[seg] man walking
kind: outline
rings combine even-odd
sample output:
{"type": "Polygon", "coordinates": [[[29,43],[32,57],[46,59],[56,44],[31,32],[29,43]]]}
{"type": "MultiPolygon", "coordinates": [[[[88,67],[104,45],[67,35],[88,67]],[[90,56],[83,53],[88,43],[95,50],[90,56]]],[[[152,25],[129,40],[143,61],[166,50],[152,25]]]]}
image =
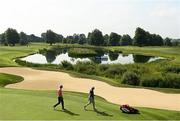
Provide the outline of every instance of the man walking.
{"type": "Polygon", "coordinates": [[[63,112],[65,110],[64,105],[63,94],[62,90],[63,86],[62,84],[57,92],[58,99],[58,103],[53,106],[55,110],[55,107],[61,103],[63,112]]]}
{"type": "Polygon", "coordinates": [[[86,107],[92,103],[93,105],[94,112],[95,110],[96,112],[95,104],[94,95],[95,97],[94,92],[95,87],[92,87],[90,90],[88,99],[88,103],[84,106],[85,111],[86,109],[86,107]]]}

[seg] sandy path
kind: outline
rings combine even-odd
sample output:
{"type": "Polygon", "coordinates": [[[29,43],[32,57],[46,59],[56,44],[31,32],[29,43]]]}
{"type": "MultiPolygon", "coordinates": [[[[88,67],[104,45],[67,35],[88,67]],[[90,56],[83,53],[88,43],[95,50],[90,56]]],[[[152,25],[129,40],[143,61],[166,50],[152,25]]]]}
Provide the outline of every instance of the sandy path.
{"type": "Polygon", "coordinates": [[[0,72],[5,73],[17,75],[24,77],[24,81],[6,86],[6,88],[26,89],[33,90],[54,90],[58,88],[58,85],[63,84],[64,86],[64,90],[67,91],[71,91],[88,93],[89,89],[93,86],[97,87],[95,88],[95,94],[104,98],[108,101],[117,104],[128,104],[133,106],[142,107],[158,108],[159,109],[177,110],[180,111],[180,94],[167,94],[151,90],[145,89],[132,88],[128,88],[114,87],[103,82],[90,79],[78,78],[72,77],[68,74],[63,72],[58,72],[48,71],[36,70],[29,68],[13,67],[10,67],[6,68],[0,68],[0,72]]]}

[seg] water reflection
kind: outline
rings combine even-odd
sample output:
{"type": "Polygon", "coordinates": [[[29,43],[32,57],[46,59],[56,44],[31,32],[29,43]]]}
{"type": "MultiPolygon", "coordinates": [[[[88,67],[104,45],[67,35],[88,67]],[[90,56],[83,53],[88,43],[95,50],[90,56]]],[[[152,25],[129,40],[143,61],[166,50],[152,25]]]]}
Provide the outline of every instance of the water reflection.
{"type": "Polygon", "coordinates": [[[28,56],[24,58],[21,59],[28,62],[43,64],[48,64],[46,63],[53,64],[59,64],[63,61],[67,61],[73,64],[76,64],[78,61],[83,62],[91,61],[100,64],[124,64],[141,63],[145,63],[157,60],[158,59],[163,59],[160,57],[156,57],[140,55],[127,54],[125,55],[121,53],[111,52],[105,52],[100,50],[96,51],[99,53],[95,56],[87,57],[86,56],[82,57],[74,56],[73,57],[68,54],[68,49],[58,49],[54,51],[52,50],[44,50],[40,51],[40,54],[36,54],[28,56]]]}
{"type": "Polygon", "coordinates": [[[52,63],[56,58],[56,56],[57,56],[55,51],[49,50],[43,55],[45,56],[48,63],[52,63]]]}

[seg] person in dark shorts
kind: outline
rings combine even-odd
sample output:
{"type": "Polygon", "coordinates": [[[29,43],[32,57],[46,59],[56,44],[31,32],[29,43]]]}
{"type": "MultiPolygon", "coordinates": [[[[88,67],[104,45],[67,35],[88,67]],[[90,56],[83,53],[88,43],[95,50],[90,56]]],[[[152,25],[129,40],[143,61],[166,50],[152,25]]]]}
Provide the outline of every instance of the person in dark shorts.
{"type": "Polygon", "coordinates": [[[65,110],[64,105],[63,95],[63,91],[62,90],[63,86],[62,84],[57,92],[58,99],[58,103],[53,106],[55,110],[56,105],[57,106],[61,103],[62,106],[62,110],[65,110]]]}
{"type": "Polygon", "coordinates": [[[96,112],[95,104],[94,95],[95,97],[94,92],[95,87],[92,87],[90,90],[88,99],[88,103],[84,106],[85,111],[86,109],[86,107],[91,104],[93,105],[94,112],[95,110],[96,112]]]}

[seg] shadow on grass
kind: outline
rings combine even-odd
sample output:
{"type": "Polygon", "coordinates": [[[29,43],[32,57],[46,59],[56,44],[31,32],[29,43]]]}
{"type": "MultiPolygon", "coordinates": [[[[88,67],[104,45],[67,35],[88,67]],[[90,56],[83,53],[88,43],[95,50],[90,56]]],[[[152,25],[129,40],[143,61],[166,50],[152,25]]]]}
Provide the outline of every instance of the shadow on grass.
{"type": "Polygon", "coordinates": [[[56,109],[55,111],[60,111],[68,114],[72,116],[79,116],[79,114],[74,113],[67,109],[63,110],[56,109]]]}
{"type": "Polygon", "coordinates": [[[114,115],[109,114],[104,111],[100,111],[96,109],[97,110],[87,110],[86,108],[86,111],[92,111],[97,113],[98,114],[103,116],[107,116],[112,117],[114,115]]]}

